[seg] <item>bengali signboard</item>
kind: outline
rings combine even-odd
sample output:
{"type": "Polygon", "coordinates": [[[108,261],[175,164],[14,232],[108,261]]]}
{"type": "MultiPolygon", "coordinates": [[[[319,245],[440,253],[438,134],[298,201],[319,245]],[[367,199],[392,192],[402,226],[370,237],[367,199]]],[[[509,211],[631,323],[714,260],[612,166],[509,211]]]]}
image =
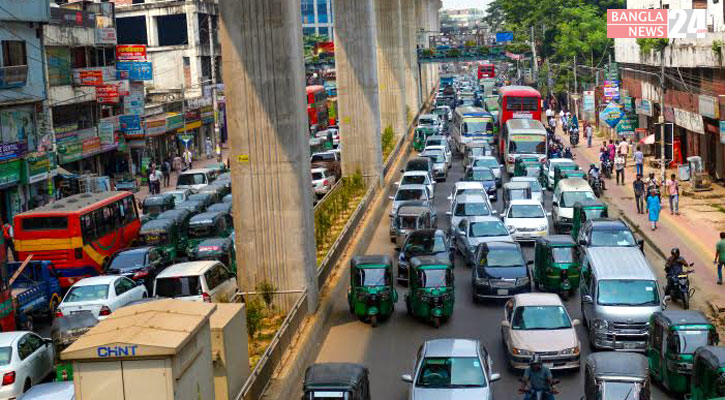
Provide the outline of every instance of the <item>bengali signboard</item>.
{"type": "Polygon", "coordinates": [[[82,156],[88,156],[99,152],[101,148],[101,141],[99,137],[94,137],[90,138],[82,140],[82,156]]]}
{"type": "Polygon", "coordinates": [[[704,134],[704,126],[702,116],[685,110],[674,108],[675,118],[675,123],[680,126],[686,129],[700,134],[704,134]]]}
{"type": "Polygon", "coordinates": [[[56,137],[56,142],[59,161],[62,164],[76,161],[82,159],[82,142],[78,138],[76,134],[71,134],[60,138],[56,137]]]}
{"type": "Polygon", "coordinates": [[[619,81],[615,80],[606,80],[603,87],[603,94],[605,101],[618,101],[620,96],[619,93],[619,81]]]}
{"type": "Polygon", "coordinates": [[[71,82],[71,72],[70,49],[66,47],[45,46],[48,74],[48,80],[51,86],[69,85],[71,82]]]}
{"type": "Polygon", "coordinates": [[[151,62],[129,61],[121,61],[116,63],[116,67],[119,72],[126,71],[127,77],[125,78],[134,81],[153,80],[153,66],[151,62]]]}
{"type": "Polygon", "coordinates": [[[619,136],[627,136],[634,135],[635,130],[638,126],[638,119],[636,115],[630,114],[626,114],[620,121],[616,126],[616,131],[619,136]]]}
{"type": "Polygon", "coordinates": [[[162,135],[166,133],[167,127],[167,121],[165,117],[160,118],[152,119],[145,121],[145,131],[147,136],[153,136],[162,135]]]}
{"type": "Polygon", "coordinates": [[[114,84],[110,84],[106,85],[102,85],[96,86],[96,98],[98,103],[105,104],[114,104],[118,103],[120,99],[119,92],[119,87],[114,84]]]}
{"type": "Polygon", "coordinates": [[[86,11],[67,8],[55,7],[50,7],[50,23],[54,25],[72,26],[75,27],[92,28],[96,28],[96,13],[86,11]]]}
{"type": "Polygon", "coordinates": [[[718,99],[714,97],[705,95],[699,95],[698,97],[699,113],[703,116],[713,119],[719,119],[719,108],[718,99]]]}
{"type": "Polygon", "coordinates": [[[166,119],[167,131],[173,131],[183,127],[184,125],[184,117],[182,114],[174,113],[172,114],[167,114],[166,119]]]}
{"type": "Polygon", "coordinates": [[[115,143],[115,125],[116,125],[114,121],[115,117],[110,118],[99,120],[98,127],[98,136],[100,139],[102,145],[109,145],[115,143]]]}
{"type": "Polygon", "coordinates": [[[146,52],[146,45],[140,44],[126,44],[122,45],[116,45],[116,61],[145,61],[147,53],[146,52]]]}
{"type": "Polygon", "coordinates": [[[50,153],[41,152],[39,153],[32,153],[27,155],[25,159],[27,183],[35,183],[49,178],[51,171],[55,169],[54,154],[50,153]]]}
{"type": "Polygon", "coordinates": [[[22,160],[19,159],[7,162],[0,163],[0,189],[15,185],[19,182],[21,178],[22,164],[22,160]]]}
{"type": "Polygon", "coordinates": [[[120,125],[120,130],[124,132],[136,131],[137,130],[142,130],[141,127],[140,116],[136,114],[129,114],[123,115],[118,116],[120,125]]]}
{"type": "Polygon", "coordinates": [[[26,152],[27,148],[26,144],[23,142],[18,142],[14,143],[0,143],[0,161],[3,161],[18,158],[20,157],[26,152]]]}
{"type": "Polygon", "coordinates": [[[117,42],[117,37],[116,28],[109,27],[107,28],[96,28],[95,33],[95,44],[115,45],[117,42]]]}
{"type": "Polygon", "coordinates": [[[103,71],[98,69],[94,70],[85,69],[78,71],[80,85],[85,86],[93,86],[102,85],[104,81],[103,76],[103,71]]]}
{"type": "Polygon", "coordinates": [[[637,114],[645,115],[648,116],[652,117],[653,115],[652,104],[650,100],[642,99],[636,99],[635,104],[635,109],[637,114]]]}
{"type": "Polygon", "coordinates": [[[600,119],[607,123],[610,127],[614,128],[620,121],[624,116],[624,114],[621,109],[621,105],[617,104],[618,103],[611,101],[600,114],[600,119]]]}
{"type": "Polygon", "coordinates": [[[595,121],[595,91],[583,91],[583,99],[582,103],[584,118],[586,121],[593,122],[595,121]]]}

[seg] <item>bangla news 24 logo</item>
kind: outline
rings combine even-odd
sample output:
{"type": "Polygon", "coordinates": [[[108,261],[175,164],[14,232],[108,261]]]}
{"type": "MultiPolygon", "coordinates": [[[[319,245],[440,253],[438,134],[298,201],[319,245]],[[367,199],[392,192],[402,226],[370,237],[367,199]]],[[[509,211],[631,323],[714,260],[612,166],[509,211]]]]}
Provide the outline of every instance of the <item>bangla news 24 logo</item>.
{"type": "Polygon", "coordinates": [[[681,39],[693,39],[704,38],[707,31],[707,9],[608,9],[607,14],[607,38],[658,38],[681,39]]]}

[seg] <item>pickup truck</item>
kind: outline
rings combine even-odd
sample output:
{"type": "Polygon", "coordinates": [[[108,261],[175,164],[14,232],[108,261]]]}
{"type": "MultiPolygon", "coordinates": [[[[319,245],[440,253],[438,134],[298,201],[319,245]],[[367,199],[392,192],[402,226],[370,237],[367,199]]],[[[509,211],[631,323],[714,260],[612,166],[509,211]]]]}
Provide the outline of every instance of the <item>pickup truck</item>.
{"type": "Polygon", "coordinates": [[[312,169],[317,168],[325,168],[329,172],[334,175],[338,182],[342,176],[340,156],[338,152],[333,151],[329,151],[325,152],[316,153],[312,154],[310,161],[312,169]]]}
{"type": "MultiPolygon", "coordinates": [[[[33,331],[33,319],[40,316],[48,318],[52,318],[62,299],[61,294],[61,287],[52,261],[38,261],[29,261],[28,264],[11,284],[9,288],[15,307],[16,324],[20,329],[33,331]]],[[[3,287],[8,288],[8,278],[14,275],[22,263],[18,262],[9,262],[4,265],[5,269],[3,287]]]]}

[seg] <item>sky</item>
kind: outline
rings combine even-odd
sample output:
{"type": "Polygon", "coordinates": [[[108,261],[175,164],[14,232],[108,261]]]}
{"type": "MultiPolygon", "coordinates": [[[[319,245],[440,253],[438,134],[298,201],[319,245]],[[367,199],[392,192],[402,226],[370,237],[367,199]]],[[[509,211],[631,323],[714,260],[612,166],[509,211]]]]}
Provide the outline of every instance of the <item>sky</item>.
{"type": "Polygon", "coordinates": [[[443,8],[458,9],[469,8],[473,8],[486,9],[489,0],[443,0],[443,8]]]}

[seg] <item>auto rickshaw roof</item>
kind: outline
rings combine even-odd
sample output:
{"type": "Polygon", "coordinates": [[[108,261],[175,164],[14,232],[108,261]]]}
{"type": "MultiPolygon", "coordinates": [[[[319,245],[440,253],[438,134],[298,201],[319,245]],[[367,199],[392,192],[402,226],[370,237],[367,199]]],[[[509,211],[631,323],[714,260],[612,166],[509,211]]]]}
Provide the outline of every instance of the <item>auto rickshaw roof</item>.
{"type": "Polygon", "coordinates": [[[224,186],[225,182],[219,182],[215,181],[211,183],[204,186],[198,190],[197,194],[212,193],[212,194],[221,192],[221,191],[225,190],[224,186]]]}
{"type": "Polygon", "coordinates": [[[712,326],[712,324],[705,316],[702,312],[693,310],[665,310],[654,314],[655,318],[662,320],[670,327],[682,325],[705,325],[712,326]]]}
{"type": "Polygon", "coordinates": [[[187,200],[180,203],[175,206],[176,209],[185,209],[189,210],[196,209],[202,209],[204,206],[202,202],[200,201],[191,200],[187,200]]]}
{"type": "Polygon", "coordinates": [[[223,203],[215,203],[209,206],[207,210],[209,212],[227,212],[227,213],[231,212],[232,208],[232,204],[231,203],[227,203],[221,202],[223,203]]]}
{"type": "Polygon", "coordinates": [[[580,170],[566,170],[564,171],[563,172],[563,176],[566,177],[579,177],[586,176],[586,174],[584,171],[580,170]]]}
{"type": "Polygon", "coordinates": [[[189,222],[190,225],[195,225],[200,224],[211,223],[222,215],[227,213],[219,211],[214,211],[210,212],[206,212],[198,214],[192,217],[189,222]]]}
{"type": "Polygon", "coordinates": [[[304,384],[304,390],[323,387],[338,387],[345,386],[353,388],[358,386],[365,378],[368,374],[367,368],[359,364],[347,363],[323,363],[319,364],[314,364],[308,367],[305,373],[304,384]]]}
{"type": "Polygon", "coordinates": [[[159,219],[151,220],[143,224],[141,228],[139,233],[141,234],[154,231],[166,231],[170,229],[172,225],[176,225],[176,220],[167,218],[165,219],[159,219]]]}
{"type": "Polygon", "coordinates": [[[183,219],[192,213],[188,209],[182,208],[173,208],[175,209],[168,210],[162,213],[157,216],[157,220],[162,219],[172,219],[176,220],[179,219],[183,219]]]}
{"type": "Polygon", "coordinates": [[[143,204],[144,206],[149,205],[158,205],[163,204],[167,202],[173,202],[174,196],[169,193],[160,194],[156,195],[148,196],[144,199],[143,204]]]}
{"type": "Polygon", "coordinates": [[[592,223],[592,230],[621,230],[622,228],[629,229],[629,228],[623,221],[619,219],[609,218],[595,218],[591,219],[592,223]]]}
{"type": "Polygon", "coordinates": [[[522,182],[518,181],[516,182],[508,182],[504,184],[504,189],[511,190],[523,190],[530,189],[530,186],[531,187],[529,182],[522,182]]]}
{"type": "Polygon", "coordinates": [[[436,266],[444,267],[448,268],[452,268],[452,264],[448,258],[443,258],[442,256],[434,255],[425,255],[411,258],[410,264],[412,268],[422,268],[436,266]]]}
{"type": "Polygon", "coordinates": [[[573,170],[578,170],[579,168],[577,164],[573,163],[574,162],[570,163],[566,162],[568,163],[558,163],[554,165],[554,170],[558,169],[562,171],[573,170]]]}
{"type": "Polygon", "coordinates": [[[713,346],[709,345],[707,346],[703,346],[699,348],[695,351],[695,360],[699,359],[697,358],[703,359],[713,368],[725,368],[725,347],[713,346]]]}
{"type": "Polygon", "coordinates": [[[595,377],[625,377],[647,379],[648,373],[648,361],[646,357],[639,353],[623,352],[597,352],[589,355],[586,360],[587,366],[591,366],[595,377]]]}
{"type": "Polygon", "coordinates": [[[548,235],[537,239],[537,242],[555,247],[574,247],[578,245],[576,243],[570,235],[565,235],[548,235]]]}
{"type": "Polygon", "coordinates": [[[397,213],[398,216],[418,216],[422,214],[430,213],[430,209],[426,207],[420,206],[402,206],[398,208],[397,213]]]}
{"type": "MultiPolygon", "coordinates": [[[[188,200],[193,201],[197,201],[194,199],[198,199],[202,198],[206,200],[207,199],[214,196],[214,193],[210,192],[206,191],[208,192],[200,192],[192,194],[188,196],[188,200]]],[[[206,187],[209,185],[205,186],[206,187]]]]}
{"type": "Polygon", "coordinates": [[[225,203],[231,203],[233,199],[232,194],[230,193],[226,195],[225,195],[222,200],[225,203]]]}
{"type": "Polygon", "coordinates": [[[372,265],[378,266],[383,265],[388,266],[392,266],[392,260],[390,256],[384,255],[361,255],[352,257],[351,262],[351,266],[354,268],[361,266],[372,265]]]}
{"type": "Polygon", "coordinates": [[[608,208],[605,204],[600,201],[593,199],[586,199],[577,202],[574,204],[574,208],[580,207],[589,209],[592,208],[608,208]]]}

